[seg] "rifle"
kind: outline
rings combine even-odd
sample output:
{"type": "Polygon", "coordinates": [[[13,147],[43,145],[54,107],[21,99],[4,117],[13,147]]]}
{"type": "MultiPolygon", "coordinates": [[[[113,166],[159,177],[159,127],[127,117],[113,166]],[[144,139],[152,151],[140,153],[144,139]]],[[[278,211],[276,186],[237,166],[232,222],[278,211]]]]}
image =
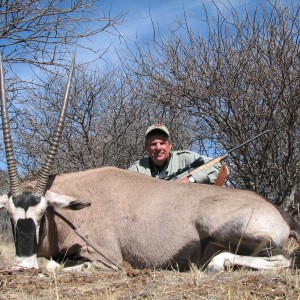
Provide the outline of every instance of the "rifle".
{"type": "Polygon", "coordinates": [[[229,155],[231,153],[254,140],[270,131],[269,129],[258,135],[233,148],[223,155],[220,156],[212,159],[205,163],[201,157],[196,160],[186,167],[180,169],[176,172],[169,175],[161,179],[168,180],[174,180],[178,179],[181,180],[184,178],[191,176],[196,173],[209,167],[226,159],[229,155]],[[186,175],[179,178],[177,177],[190,169],[194,169],[190,171],[186,175]]]}

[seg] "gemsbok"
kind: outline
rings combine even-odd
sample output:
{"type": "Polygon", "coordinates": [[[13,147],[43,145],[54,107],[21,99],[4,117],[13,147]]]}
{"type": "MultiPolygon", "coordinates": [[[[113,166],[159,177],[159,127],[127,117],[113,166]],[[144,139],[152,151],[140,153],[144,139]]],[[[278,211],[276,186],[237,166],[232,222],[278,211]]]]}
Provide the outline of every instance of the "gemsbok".
{"type": "Polygon", "coordinates": [[[187,271],[192,264],[213,271],[221,271],[227,266],[239,265],[260,269],[290,267],[293,260],[282,255],[275,255],[277,250],[281,251],[289,237],[293,235],[299,243],[300,230],[298,225],[288,214],[281,212],[267,200],[253,192],[231,188],[197,184],[188,184],[159,180],[143,175],[112,167],[107,167],[53,176],[49,176],[63,128],[74,65],[74,60],[70,72],[57,127],[54,133],[46,161],[41,170],[37,182],[23,185],[18,174],[13,150],[7,109],[2,61],[1,62],[1,101],[3,133],[11,192],[0,197],[0,207],[6,208],[11,220],[15,242],[16,256],[12,269],[27,268],[38,268],[37,256],[55,260],[80,259],[103,268],[121,269],[123,260],[129,263],[135,268],[173,268],[187,271]]]}

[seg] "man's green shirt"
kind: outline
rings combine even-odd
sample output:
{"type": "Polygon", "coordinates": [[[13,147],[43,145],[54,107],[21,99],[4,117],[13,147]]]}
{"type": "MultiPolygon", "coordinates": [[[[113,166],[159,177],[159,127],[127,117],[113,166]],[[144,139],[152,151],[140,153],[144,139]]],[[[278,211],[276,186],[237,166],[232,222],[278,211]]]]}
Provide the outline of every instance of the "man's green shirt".
{"type": "MultiPolygon", "coordinates": [[[[212,159],[206,156],[202,156],[192,151],[185,150],[183,151],[176,151],[170,152],[170,156],[164,166],[160,169],[154,166],[150,158],[151,157],[145,157],[131,165],[128,170],[143,174],[161,179],[176,172],[180,169],[184,168],[189,165],[196,160],[201,157],[205,163],[212,159]]],[[[213,166],[207,168],[192,175],[197,183],[208,183],[213,184],[217,177],[220,170],[221,164],[218,163],[213,166]]],[[[186,172],[180,175],[181,177],[189,172],[186,172]]]]}

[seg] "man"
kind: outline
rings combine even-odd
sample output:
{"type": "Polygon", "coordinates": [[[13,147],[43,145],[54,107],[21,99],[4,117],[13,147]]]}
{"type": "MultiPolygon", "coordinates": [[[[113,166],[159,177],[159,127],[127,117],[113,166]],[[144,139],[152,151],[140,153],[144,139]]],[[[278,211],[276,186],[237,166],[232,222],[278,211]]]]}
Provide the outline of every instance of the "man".
{"type": "MultiPolygon", "coordinates": [[[[145,135],[145,144],[144,146],[149,156],[145,157],[131,165],[128,170],[136,172],[161,179],[189,165],[200,157],[203,159],[204,163],[209,161],[212,159],[206,156],[201,156],[194,152],[186,150],[182,151],[172,151],[172,144],[169,131],[166,127],[160,124],[156,124],[149,127],[148,128],[145,135]]],[[[209,167],[180,181],[187,182],[208,183],[213,184],[217,177],[221,167],[221,163],[216,165],[209,167]]],[[[187,174],[187,172],[181,175],[181,176],[187,174]]]]}

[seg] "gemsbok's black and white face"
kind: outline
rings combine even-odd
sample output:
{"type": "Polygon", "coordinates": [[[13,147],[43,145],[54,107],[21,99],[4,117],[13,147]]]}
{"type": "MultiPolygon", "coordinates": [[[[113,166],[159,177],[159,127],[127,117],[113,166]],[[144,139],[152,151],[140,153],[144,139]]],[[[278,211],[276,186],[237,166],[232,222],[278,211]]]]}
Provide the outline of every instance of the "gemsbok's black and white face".
{"type": "Polygon", "coordinates": [[[16,254],[14,269],[23,268],[38,268],[37,255],[38,247],[42,233],[42,226],[43,218],[48,207],[51,206],[55,208],[60,208],[64,209],[77,210],[84,208],[90,205],[90,203],[76,200],[73,198],[68,196],[55,193],[51,191],[47,190],[44,196],[37,196],[28,191],[23,191],[21,195],[13,196],[10,194],[0,196],[0,209],[4,207],[7,211],[11,220],[13,233],[15,242],[16,254]]]}
{"type": "Polygon", "coordinates": [[[11,220],[15,242],[16,252],[16,260],[15,264],[21,267],[38,268],[37,259],[37,253],[39,238],[39,233],[41,221],[48,205],[45,197],[41,196],[37,197],[28,192],[24,192],[17,196],[5,195],[0,198],[0,207],[6,207],[11,220]]]}
{"type": "Polygon", "coordinates": [[[14,156],[8,116],[2,59],[0,55],[0,75],[1,103],[2,121],[4,141],[9,178],[10,178],[10,193],[0,196],[0,208],[6,208],[12,223],[14,239],[15,239],[16,255],[15,268],[23,267],[30,268],[38,268],[37,257],[38,246],[41,234],[41,223],[48,206],[73,209],[80,209],[87,205],[83,206],[74,199],[68,196],[60,195],[50,191],[45,192],[49,176],[58,147],[62,132],[67,108],[70,91],[71,81],[74,69],[74,58],[71,68],[57,126],[53,135],[46,161],[42,167],[37,182],[32,191],[23,190],[17,170],[16,163],[14,156]]]}

